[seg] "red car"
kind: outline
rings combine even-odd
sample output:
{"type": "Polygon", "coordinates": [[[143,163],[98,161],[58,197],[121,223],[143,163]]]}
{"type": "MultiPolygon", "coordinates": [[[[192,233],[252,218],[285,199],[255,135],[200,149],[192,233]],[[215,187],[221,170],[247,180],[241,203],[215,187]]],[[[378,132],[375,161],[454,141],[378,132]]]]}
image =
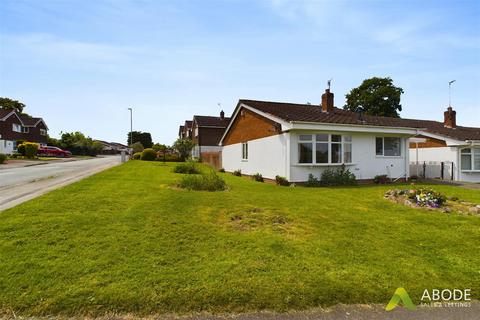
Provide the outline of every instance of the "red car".
{"type": "Polygon", "coordinates": [[[64,150],[61,149],[57,147],[49,146],[45,146],[47,147],[40,147],[37,154],[40,156],[57,157],[69,157],[71,156],[71,152],[64,150]]]}

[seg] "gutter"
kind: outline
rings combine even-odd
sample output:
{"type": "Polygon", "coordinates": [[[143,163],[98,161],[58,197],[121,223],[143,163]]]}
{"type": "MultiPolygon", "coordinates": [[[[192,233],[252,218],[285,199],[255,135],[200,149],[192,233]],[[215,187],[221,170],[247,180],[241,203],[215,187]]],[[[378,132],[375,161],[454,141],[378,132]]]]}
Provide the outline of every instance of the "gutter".
{"type": "Polygon", "coordinates": [[[371,128],[389,129],[410,130],[414,130],[417,132],[417,136],[419,131],[424,131],[427,129],[425,128],[401,127],[389,126],[380,126],[361,124],[350,124],[334,123],[320,122],[298,121],[290,121],[291,124],[299,124],[320,125],[328,125],[332,126],[349,127],[357,127],[366,128],[364,127],[371,128]]]}

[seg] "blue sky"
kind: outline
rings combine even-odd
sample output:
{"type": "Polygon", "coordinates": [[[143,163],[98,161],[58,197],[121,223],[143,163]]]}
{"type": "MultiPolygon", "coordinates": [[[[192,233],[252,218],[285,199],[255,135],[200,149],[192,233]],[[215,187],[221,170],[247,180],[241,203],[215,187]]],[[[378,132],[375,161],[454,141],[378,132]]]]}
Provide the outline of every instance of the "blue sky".
{"type": "Polygon", "coordinates": [[[404,91],[402,117],[441,120],[448,103],[448,81],[456,79],[452,92],[452,104],[457,111],[457,123],[467,126],[480,126],[480,1],[332,1],[271,0],[255,1],[204,1],[62,0],[0,0],[0,95],[20,100],[27,104],[26,111],[47,121],[51,136],[57,137],[60,131],[81,131],[92,137],[112,141],[125,142],[129,126],[128,106],[134,107],[134,130],[151,131],[154,141],[171,144],[176,137],[179,125],[194,114],[217,115],[222,107],[229,116],[240,98],[318,104],[328,79],[333,78],[332,88],[337,106],[343,106],[346,93],[366,78],[373,76],[390,76],[404,91]]]}

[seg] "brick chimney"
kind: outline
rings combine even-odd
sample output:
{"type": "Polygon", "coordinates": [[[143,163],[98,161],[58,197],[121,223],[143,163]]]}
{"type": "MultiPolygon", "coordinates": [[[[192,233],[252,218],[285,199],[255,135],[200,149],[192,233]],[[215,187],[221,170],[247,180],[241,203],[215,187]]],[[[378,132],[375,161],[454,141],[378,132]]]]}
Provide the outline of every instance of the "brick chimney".
{"type": "Polygon", "coordinates": [[[223,121],[224,118],[224,114],[225,116],[223,109],[220,113],[220,117],[223,121]]]}
{"type": "Polygon", "coordinates": [[[330,89],[326,89],[324,94],[322,94],[322,101],[321,105],[322,109],[322,112],[328,113],[329,112],[333,112],[334,104],[334,94],[330,92],[330,89]]]}
{"type": "Polygon", "coordinates": [[[448,110],[444,112],[444,126],[448,128],[456,128],[456,111],[453,110],[451,106],[450,106],[446,109],[448,110]]]}

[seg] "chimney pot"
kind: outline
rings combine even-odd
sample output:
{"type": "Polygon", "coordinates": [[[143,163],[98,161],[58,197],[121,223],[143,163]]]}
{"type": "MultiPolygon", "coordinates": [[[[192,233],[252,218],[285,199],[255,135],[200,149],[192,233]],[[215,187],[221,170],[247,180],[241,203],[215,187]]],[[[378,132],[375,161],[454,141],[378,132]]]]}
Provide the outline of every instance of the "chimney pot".
{"type": "Polygon", "coordinates": [[[448,110],[444,112],[444,126],[448,128],[456,128],[456,111],[453,110],[451,106],[450,106],[446,109],[448,110]]]}
{"type": "Polygon", "coordinates": [[[322,101],[321,105],[322,109],[322,112],[328,113],[329,112],[333,112],[334,106],[334,94],[329,91],[331,90],[327,88],[324,94],[322,94],[322,101]]]}
{"type": "Polygon", "coordinates": [[[223,109],[220,113],[220,117],[223,121],[224,118],[224,114],[225,116],[223,109]]]}

